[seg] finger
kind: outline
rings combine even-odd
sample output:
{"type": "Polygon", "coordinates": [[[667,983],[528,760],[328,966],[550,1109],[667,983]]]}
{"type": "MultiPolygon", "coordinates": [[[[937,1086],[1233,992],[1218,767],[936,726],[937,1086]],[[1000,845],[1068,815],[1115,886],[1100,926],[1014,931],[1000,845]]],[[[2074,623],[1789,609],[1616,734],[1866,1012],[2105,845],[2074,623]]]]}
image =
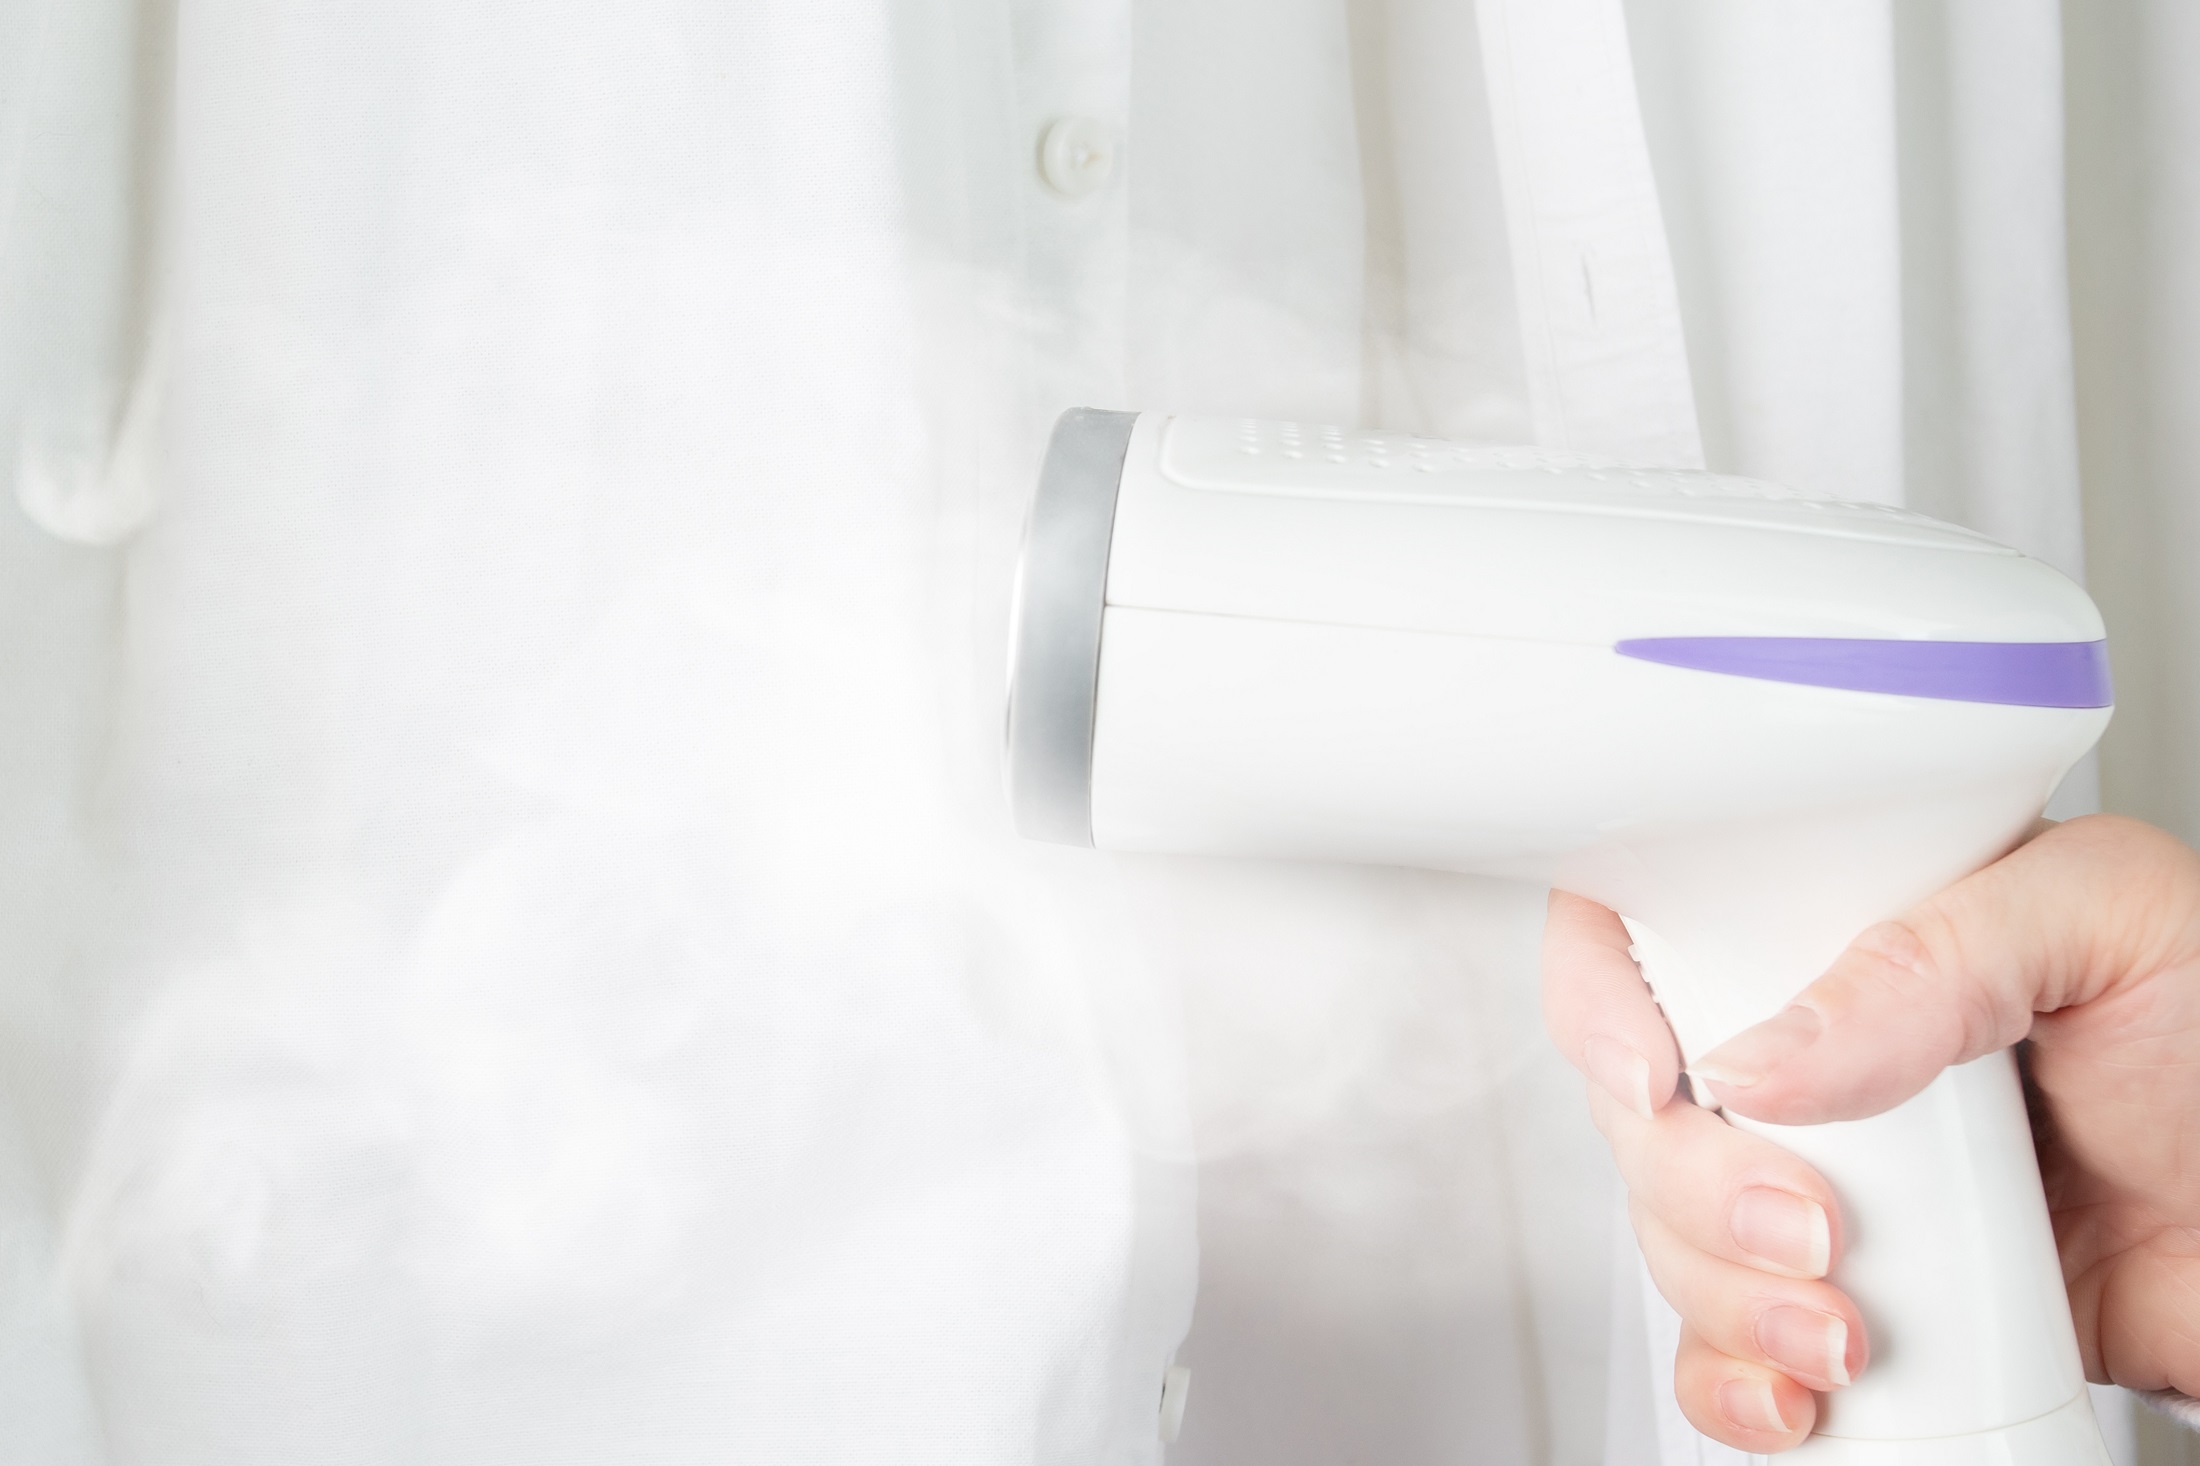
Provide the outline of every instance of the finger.
{"type": "Polygon", "coordinates": [[[1632,1198],[1692,1248],[1728,1262],[1793,1278],[1823,1278],[1840,1251],[1839,1211],[1830,1186],[1800,1158],[1765,1138],[1738,1130],[1713,1113],[1690,1104],[1669,1105],[1647,1119],[1592,1090],[1591,1115],[1607,1139],[1632,1198]]]}
{"type": "Polygon", "coordinates": [[[2143,1390],[2172,1389],[2189,1396],[2200,1394],[2200,1283],[2200,1242],[2181,1229],[2168,1229],[2147,1246],[2133,1249],[2092,1276],[2072,1280],[2072,1301],[2089,1376],[2143,1390]]]}
{"type": "Polygon", "coordinates": [[[1691,1329],[1684,1326],[1675,1364],[1675,1392],[1683,1413],[1698,1432],[1743,1451],[1770,1454],[1799,1444],[1815,1422],[1817,1403],[1811,1392],[1780,1371],[1723,1354],[1691,1329]]]}
{"type": "Polygon", "coordinates": [[[1676,1090],[1680,1069],[1678,1049],[1629,951],[1629,938],[1619,918],[1603,906],[1568,892],[1551,892],[1543,946],[1543,1006],[1547,1028],[1560,1051],[1597,1085],[1639,1114],[1647,1116],[1668,1103],[1676,1090]]]}
{"type": "Polygon", "coordinates": [[[1915,1094],[1944,1068],[2006,1047],[2029,1032],[2036,1014],[2083,1003],[2200,955],[2200,858],[2172,837],[2135,821],[2095,815],[2063,824],[1895,920],[1868,930],[1785,1010],[1715,1049],[1693,1068],[1722,1104],[1753,1118],[1781,1124],[1809,1124],[1874,1115],[1915,1094]]]}
{"type": "Polygon", "coordinates": [[[1853,1303],[1839,1290],[1824,1281],[1778,1277],[1716,1257],[1691,1246],[1647,1209],[1631,1201],[1630,1210],[1642,1252],[1659,1292],[1711,1347],[1725,1356],[1776,1369],[1811,1390],[1824,1392],[1846,1387],[1863,1367],[1867,1353],[1864,1325],[1853,1303]]]}

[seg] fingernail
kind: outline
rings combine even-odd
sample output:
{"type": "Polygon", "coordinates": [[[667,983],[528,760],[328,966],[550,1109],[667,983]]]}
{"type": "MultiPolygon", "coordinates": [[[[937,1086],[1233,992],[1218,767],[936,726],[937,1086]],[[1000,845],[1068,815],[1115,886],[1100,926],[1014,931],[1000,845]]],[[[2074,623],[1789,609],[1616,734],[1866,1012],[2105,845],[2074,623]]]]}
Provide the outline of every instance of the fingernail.
{"type": "Polygon", "coordinates": [[[1718,1413],[1743,1431],[1770,1431],[1776,1435],[1786,1435],[1790,1424],[1780,1417],[1780,1400],[1774,1396],[1770,1381],[1753,1378],[1739,1378],[1718,1386],[1718,1413]]]}
{"type": "Polygon", "coordinates": [[[1769,1382],[1756,1377],[1733,1378],[1721,1384],[1716,1393],[1716,1406],[1730,1424],[1747,1431],[1785,1434],[1790,1428],[1779,1411],[1775,1395],[1769,1382]]]}
{"type": "Polygon", "coordinates": [[[1769,1309],[1759,1317],[1755,1332],[1757,1344],[1769,1360],[1812,1386],[1840,1388],[1852,1383],[1847,1363],[1848,1327],[1842,1318],[1799,1306],[1783,1305],[1769,1309]]]}
{"type": "Polygon", "coordinates": [[[1824,1208],[1817,1202],[1793,1193],[1770,1187],[1749,1187],[1740,1192],[1730,1213],[1730,1232],[1740,1249],[1776,1267],[1808,1277],[1823,1277],[1830,1265],[1830,1221],[1824,1208]]]}
{"type": "Polygon", "coordinates": [[[1693,1066],[1693,1072],[1714,1083],[1745,1089],[1759,1082],[1771,1071],[1814,1041],[1821,1031],[1823,1022],[1814,1010],[1797,1004],[1729,1040],[1693,1066]]]}
{"type": "Polygon", "coordinates": [[[1582,1049],[1583,1065],[1592,1079],[1616,1099],[1646,1119],[1654,1114],[1649,1086],[1649,1067],[1645,1058],[1631,1047],[1609,1037],[1594,1035],[1585,1040],[1582,1049]]]}

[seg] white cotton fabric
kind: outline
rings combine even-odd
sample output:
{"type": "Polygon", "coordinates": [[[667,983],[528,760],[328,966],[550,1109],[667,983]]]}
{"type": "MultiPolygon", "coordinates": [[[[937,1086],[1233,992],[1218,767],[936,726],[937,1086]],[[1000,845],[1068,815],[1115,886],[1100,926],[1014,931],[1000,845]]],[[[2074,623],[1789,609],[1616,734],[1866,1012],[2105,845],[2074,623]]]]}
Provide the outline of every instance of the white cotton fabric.
{"type": "Polygon", "coordinates": [[[2191,268],[2200,244],[2200,102],[2188,80],[2200,46],[2200,12],[2175,0],[2103,0],[2065,7],[2068,211],[2080,457],[2086,484],[2085,515],[2092,588],[2111,629],[2119,708],[2103,747],[2103,787],[2108,806],[2156,821],[2190,841],[2200,840],[2200,762],[2193,757],[2200,716],[2200,584],[2190,572],[2194,546],[2200,545],[2200,414],[2200,279],[2191,268]]]}
{"type": "Polygon", "coordinates": [[[10,1459],[125,1462],[1157,1460],[1159,1383],[1193,1304],[1192,1120],[1211,1160],[1213,1280],[1186,1457],[1320,1421],[1327,1439],[1593,1460],[1599,1426],[1568,1403],[1601,1373],[1606,1165],[1533,1015],[1534,894],[1393,873],[1240,869],[1029,850],[1007,839],[997,793],[998,666],[1016,524],[1047,423],[1075,401],[1446,426],[1459,387],[1510,437],[1527,416],[1489,156],[1465,149],[1466,211],[1393,210],[1384,248],[1422,251],[1410,331],[1398,258],[1368,254],[1362,170],[1402,166],[1366,135],[1363,78],[1409,58],[1319,7],[1252,17],[1111,6],[304,6],[270,3],[181,13],[171,38],[18,6],[28,57],[66,79],[11,92],[10,268],[82,274],[75,317],[13,314],[17,692],[38,715],[12,768],[14,1196],[10,1459]],[[1030,144],[1060,114],[1093,117],[1126,143],[1123,171],[1088,199],[1044,193],[1030,144]],[[149,421],[158,477],[141,491],[116,449],[149,421]],[[115,122],[97,137],[51,126],[55,108],[115,122]],[[1359,1232],[1324,1282],[1303,1263],[1359,1232]]]}
{"type": "MultiPolygon", "coordinates": [[[[15,1121],[30,1159],[8,1235],[44,1264],[20,1290],[67,1306],[19,1355],[80,1387],[20,1398],[0,1451],[10,1461],[1155,1461],[1155,1393],[1190,1304],[1190,1172],[1173,1107],[1153,1126],[1110,1075],[1084,995],[1137,993],[1083,869],[1009,844],[963,781],[986,747],[943,691],[931,569],[942,528],[920,388],[918,292],[902,199],[893,16],[878,6],[267,6],[188,9],[177,24],[150,328],[131,368],[168,373],[159,515],[118,557],[53,545],[16,520],[17,553],[55,582],[96,581],[80,618],[52,597],[12,627],[20,645],[75,632],[80,715],[18,795],[68,774],[43,854],[81,852],[76,878],[16,886],[31,919],[66,897],[66,928],[34,970],[11,963],[15,1121]]],[[[35,516],[32,470],[54,455],[34,403],[17,491],[35,516]]],[[[1166,1017],[1140,1020],[1169,1059],[1166,1017]]]]}
{"type": "Polygon", "coordinates": [[[1049,423],[1070,404],[1282,416],[1596,449],[1922,505],[2092,572],[2116,630],[2127,708],[2106,768],[2111,795],[2185,812],[2189,616],[2173,575],[2180,335],[2142,306],[2174,296],[2181,149],[2172,0],[2115,0],[2074,32],[2071,125],[2062,122],[2052,4],[1722,6],[1715,0],[626,0],[260,0],[168,10],[109,0],[0,1],[0,780],[0,1460],[29,1463],[1158,1462],[1164,1369],[1193,1369],[1178,1463],[1708,1463],[1645,1342],[1672,1337],[1621,1238],[1612,1170],[1535,1012],[1536,892],[1418,873],[1099,857],[1014,842],[997,788],[1001,671],[1017,527],[1049,423]],[[1049,191],[1036,141],[1071,116],[1117,141],[1114,173],[1087,196],[1049,191]],[[2076,391],[2060,287],[2064,137],[2078,194],[2076,391]],[[2100,161],[2159,136],[2137,183],[2100,161]]]}

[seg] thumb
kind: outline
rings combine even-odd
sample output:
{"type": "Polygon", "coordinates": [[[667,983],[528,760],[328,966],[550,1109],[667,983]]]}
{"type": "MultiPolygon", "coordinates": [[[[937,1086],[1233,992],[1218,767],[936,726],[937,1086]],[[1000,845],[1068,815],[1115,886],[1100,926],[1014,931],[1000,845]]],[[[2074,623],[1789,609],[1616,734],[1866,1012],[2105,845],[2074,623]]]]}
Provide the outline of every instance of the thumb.
{"type": "Polygon", "coordinates": [[[1878,1114],[1921,1090],[1945,1068],[2004,1048],[2027,1035],[2036,1014],[2081,1005],[2192,957],[2200,947],[2200,858],[2171,836],[2137,821],[2095,815],[2058,826],[1895,920],[1869,929],[1782,1012],[1720,1045],[1693,1068],[1723,1105],[1745,1116],[1778,1124],[1811,1124],[1878,1114]]]}

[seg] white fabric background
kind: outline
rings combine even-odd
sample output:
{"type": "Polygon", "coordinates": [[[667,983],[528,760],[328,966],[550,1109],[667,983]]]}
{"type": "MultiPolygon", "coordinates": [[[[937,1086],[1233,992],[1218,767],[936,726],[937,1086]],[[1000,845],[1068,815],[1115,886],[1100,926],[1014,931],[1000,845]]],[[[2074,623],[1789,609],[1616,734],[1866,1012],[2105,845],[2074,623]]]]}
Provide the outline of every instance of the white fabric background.
{"type": "Polygon", "coordinates": [[[2200,395],[2200,279],[2190,263],[2200,255],[2200,103],[2188,83],[2190,62],[2200,51],[2200,13],[2170,0],[2074,0],[2066,7],[2071,271],[2075,308],[2078,417],[2093,590],[2111,624],[2119,675],[2119,708],[2103,754],[2103,784],[2110,805],[2155,820],[2190,840],[2200,839],[2200,765],[2193,752],[2200,727],[2200,605],[2189,563],[2200,533],[2200,457],[2195,451],[2200,395]]]}
{"type": "Polygon", "coordinates": [[[2114,627],[2124,707],[2103,768],[2110,800],[2195,834],[2182,440],[2194,122],[2175,82],[2199,41],[2173,0],[2071,5],[2068,127],[2055,10],[2045,0],[1733,7],[1707,0],[886,0],[161,6],[102,0],[0,2],[0,463],[22,512],[0,516],[0,1460],[33,1462],[1154,1461],[1160,1371],[1178,1346],[1196,1376],[1179,1462],[1696,1460],[1662,1397],[1602,1155],[1533,1016],[1534,893],[1417,875],[1111,860],[1017,847],[1004,833],[993,748],[1015,526],[1048,421],[1070,403],[1317,417],[1468,436],[1537,437],[1919,504],[2091,573],[2114,627]],[[1032,166],[1039,130],[1066,114],[1099,120],[1123,145],[1115,177],[1089,198],[1047,193],[1032,166]],[[2062,226],[2067,137],[2078,332],[2072,357],[2062,226]]]}
{"type": "MultiPolygon", "coordinates": [[[[161,151],[172,160],[137,371],[167,374],[158,515],[118,558],[80,549],[54,574],[102,581],[81,639],[97,670],[63,801],[84,859],[65,947],[19,980],[16,1081],[77,1335],[40,1342],[84,1367],[83,1455],[115,1461],[1155,1460],[1154,1393],[1189,1306],[1190,1194],[1181,1140],[1144,1130],[1105,1069],[1084,993],[1135,991],[1137,964],[1075,933],[1091,872],[1011,846],[956,782],[987,747],[944,701],[929,567],[940,525],[919,398],[917,289],[902,212],[893,15],[875,6],[373,6],[193,7],[179,18],[161,151]]],[[[20,492],[36,482],[72,445],[26,432],[20,492]]],[[[24,1437],[62,1430],[41,1398],[10,1422],[24,1437]]],[[[52,633],[60,605],[12,630],[52,633]]]]}

